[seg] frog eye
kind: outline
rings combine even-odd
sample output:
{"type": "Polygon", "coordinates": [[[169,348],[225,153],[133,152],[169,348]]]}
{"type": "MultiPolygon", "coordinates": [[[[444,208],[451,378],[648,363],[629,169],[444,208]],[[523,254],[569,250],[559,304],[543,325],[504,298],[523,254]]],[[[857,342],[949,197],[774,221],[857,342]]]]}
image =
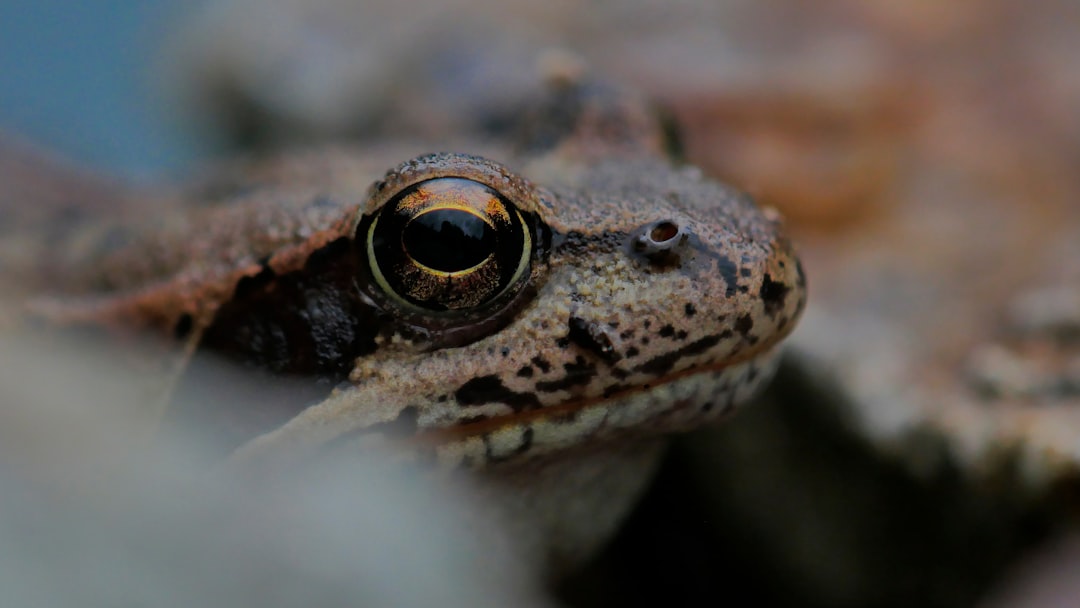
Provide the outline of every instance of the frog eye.
{"type": "Polygon", "coordinates": [[[476,309],[517,288],[528,275],[535,249],[532,227],[518,207],[491,185],[466,177],[439,176],[412,183],[395,193],[371,216],[370,223],[360,222],[357,237],[364,239],[367,263],[373,282],[384,295],[409,309],[438,314],[452,314],[476,309]]]}

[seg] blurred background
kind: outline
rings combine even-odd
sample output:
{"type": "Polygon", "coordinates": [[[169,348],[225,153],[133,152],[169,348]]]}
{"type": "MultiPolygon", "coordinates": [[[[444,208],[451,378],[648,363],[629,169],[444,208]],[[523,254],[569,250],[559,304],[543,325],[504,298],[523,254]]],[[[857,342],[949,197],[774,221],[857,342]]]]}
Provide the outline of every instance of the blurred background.
{"type": "Polygon", "coordinates": [[[56,0],[33,2],[16,0],[0,4],[0,128],[71,159],[100,170],[135,177],[155,176],[185,166],[196,156],[197,142],[190,138],[175,117],[176,102],[163,94],[161,69],[164,63],[162,39],[175,31],[177,20],[197,9],[200,3],[156,0],[135,3],[113,0],[73,3],[56,0]]]}
{"type": "Polygon", "coordinates": [[[647,600],[677,604],[745,597],[799,606],[1055,605],[1073,592],[1048,582],[1049,596],[1002,590],[1016,567],[1026,580],[1046,575],[1061,584],[1078,551],[1068,539],[1075,519],[1080,459],[1080,164],[1080,3],[1070,0],[855,1],[730,0],[508,2],[456,0],[435,4],[382,0],[230,0],[67,3],[47,0],[0,4],[0,130],[99,172],[140,179],[182,176],[184,169],[220,156],[345,138],[368,141],[414,133],[498,132],[502,109],[536,93],[538,65],[571,57],[602,78],[647,92],[680,135],[680,158],[782,210],[807,267],[812,297],[779,380],[769,394],[730,424],[681,439],[653,492],[610,551],[560,591],[564,602],[581,607],[647,600]]]}

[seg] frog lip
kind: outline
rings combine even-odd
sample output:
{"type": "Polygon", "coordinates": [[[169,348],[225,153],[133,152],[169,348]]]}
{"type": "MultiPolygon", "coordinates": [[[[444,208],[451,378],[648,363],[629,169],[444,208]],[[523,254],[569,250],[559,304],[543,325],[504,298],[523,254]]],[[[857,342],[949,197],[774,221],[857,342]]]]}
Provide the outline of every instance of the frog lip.
{"type": "Polygon", "coordinates": [[[517,425],[566,416],[595,407],[622,402],[632,397],[660,390],[665,386],[690,377],[721,372],[744,363],[767,358],[790,332],[792,327],[765,340],[732,354],[721,360],[694,365],[684,369],[657,376],[651,380],[595,396],[574,398],[558,403],[531,410],[516,412],[458,424],[453,426],[420,430],[415,437],[418,442],[436,445],[460,440],[465,437],[483,435],[509,425],[517,425]]]}

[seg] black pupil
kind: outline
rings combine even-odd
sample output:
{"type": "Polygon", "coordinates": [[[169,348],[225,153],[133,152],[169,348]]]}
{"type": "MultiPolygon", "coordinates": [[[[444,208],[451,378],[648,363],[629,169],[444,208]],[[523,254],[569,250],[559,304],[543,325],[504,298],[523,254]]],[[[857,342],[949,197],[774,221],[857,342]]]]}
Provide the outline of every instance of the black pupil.
{"type": "Polygon", "coordinates": [[[494,251],[496,244],[496,234],[490,225],[472,213],[457,209],[436,209],[422,214],[411,220],[402,233],[402,244],[409,255],[418,262],[430,268],[444,272],[456,272],[471,268],[482,262],[494,251]]]}

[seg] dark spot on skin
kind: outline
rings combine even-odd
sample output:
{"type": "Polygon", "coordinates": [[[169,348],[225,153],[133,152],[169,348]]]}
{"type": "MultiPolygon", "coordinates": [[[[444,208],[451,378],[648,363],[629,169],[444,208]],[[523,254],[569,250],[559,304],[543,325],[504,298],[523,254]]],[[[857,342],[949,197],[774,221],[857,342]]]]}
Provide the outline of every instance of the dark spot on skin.
{"type": "Polygon", "coordinates": [[[578,317],[570,317],[568,324],[568,332],[566,339],[591,352],[602,359],[610,363],[617,361],[621,358],[615,350],[611,337],[603,327],[596,323],[587,321],[578,317]]]}
{"type": "Polygon", "coordinates": [[[715,406],[714,402],[709,401],[711,402],[706,402],[702,407],[702,411],[704,412],[708,412],[712,410],[715,406]]]}
{"type": "Polygon", "coordinates": [[[659,335],[662,337],[669,338],[673,336],[675,332],[674,327],[669,324],[663,326],[659,331],[659,335]]]}
{"type": "Polygon", "coordinates": [[[541,372],[545,374],[549,372],[551,368],[551,364],[540,356],[536,356],[531,359],[531,363],[535,366],[540,369],[541,372]]]}
{"type": "Polygon", "coordinates": [[[549,421],[555,424],[567,424],[575,422],[577,419],[579,414],[579,410],[568,410],[570,411],[563,412],[549,418],[549,421]]]}
{"type": "Polygon", "coordinates": [[[442,403],[446,402],[449,398],[448,395],[442,394],[444,395],[439,395],[437,399],[437,402],[442,403]]]}
{"type": "Polygon", "coordinates": [[[631,358],[636,357],[640,352],[637,347],[630,346],[626,351],[626,357],[631,358]]]}
{"type": "Polygon", "coordinates": [[[612,329],[616,329],[619,327],[619,323],[614,321],[612,321],[607,323],[608,327],[612,329]]]}
{"type": "Polygon", "coordinates": [[[680,341],[686,339],[689,333],[684,330],[679,330],[675,335],[675,339],[680,341]]]}
{"type": "Polygon", "coordinates": [[[696,313],[696,307],[691,303],[686,303],[684,307],[684,313],[687,318],[693,317],[696,313]]]}
{"type": "Polygon", "coordinates": [[[556,345],[561,349],[565,349],[569,347],[570,343],[570,339],[568,337],[564,337],[556,340],[556,345]]]}
{"type": "Polygon", "coordinates": [[[504,358],[508,356],[511,352],[509,347],[503,347],[501,350],[501,354],[504,358]]]}
{"type": "Polygon", "coordinates": [[[763,300],[765,312],[771,316],[773,316],[782,309],[790,289],[788,286],[781,282],[773,281],[769,273],[765,273],[758,296],[763,300]]]}
{"type": "Polygon", "coordinates": [[[536,390],[543,392],[550,392],[567,389],[576,386],[586,385],[596,374],[596,366],[586,361],[584,357],[578,356],[574,363],[567,363],[563,365],[565,373],[563,377],[555,380],[536,383],[536,390]]]}
{"type": "Polygon", "coordinates": [[[634,336],[634,332],[635,331],[627,329],[629,330],[625,330],[619,334],[620,339],[624,340],[628,340],[634,336]]]}
{"type": "Polygon", "coordinates": [[[614,377],[620,380],[626,379],[629,375],[629,372],[617,367],[616,368],[612,368],[611,372],[614,377]]]}
{"type": "Polygon", "coordinates": [[[737,288],[738,292],[744,294],[749,293],[749,286],[747,285],[739,285],[737,288]]]}
{"type": "Polygon", "coordinates": [[[736,292],[737,282],[737,268],[734,262],[721,255],[716,256],[718,270],[726,285],[725,296],[729,298],[734,296],[736,292]]]}
{"type": "Polygon", "coordinates": [[[752,269],[748,267],[744,267],[740,269],[739,273],[742,278],[749,278],[752,274],[752,269]]]}
{"type": "Polygon", "coordinates": [[[678,349],[658,356],[634,368],[635,370],[653,375],[665,374],[672,369],[677,361],[684,357],[699,354],[713,347],[720,341],[720,337],[713,335],[704,337],[678,349]]]}
{"type": "Polygon", "coordinates": [[[617,251],[628,235],[624,232],[605,232],[585,234],[577,231],[569,231],[558,245],[558,251],[563,254],[577,258],[584,258],[617,251]]]}
{"type": "Polygon", "coordinates": [[[631,388],[630,386],[622,384],[615,384],[609,386],[605,388],[602,394],[603,397],[606,398],[610,397],[615,394],[631,388]]]}
{"type": "Polygon", "coordinates": [[[754,325],[753,320],[749,314],[745,314],[738,318],[734,326],[734,330],[744,337],[749,337],[749,333],[753,328],[754,325]]]}
{"type": "Polygon", "coordinates": [[[184,339],[189,335],[193,328],[193,317],[189,314],[184,313],[179,319],[174,329],[174,334],[177,339],[184,339]]]}
{"type": "Polygon", "coordinates": [[[721,340],[730,338],[733,334],[732,330],[728,329],[724,329],[719,335],[719,337],[721,340]]]}
{"type": "Polygon", "coordinates": [[[646,329],[649,329],[651,325],[651,320],[646,319],[643,323],[643,327],[646,329]]]}
{"type": "Polygon", "coordinates": [[[534,432],[532,427],[527,427],[522,434],[522,442],[516,451],[516,453],[522,453],[528,450],[532,445],[534,432]]]}
{"type": "Polygon", "coordinates": [[[518,393],[507,388],[498,376],[490,375],[471,379],[464,384],[455,391],[455,397],[461,406],[472,406],[490,403],[502,403],[507,405],[517,412],[527,409],[539,408],[540,404],[536,396],[531,393],[518,393]]]}
{"type": "Polygon", "coordinates": [[[641,344],[644,345],[648,345],[650,341],[649,337],[648,336],[644,336],[641,340],[641,344]]]}
{"type": "Polygon", "coordinates": [[[488,462],[495,463],[507,460],[528,451],[532,446],[534,433],[532,427],[527,427],[522,431],[521,442],[508,453],[502,454],[495,454],[490,439],[490,435],[484,434],[483,441],[485,445],[485,456],[488,462]]]}
{"type": "Polygon", "coordinates": [[[532,378],[534,369],[530,366],[524,366],[518,370],[516,376],[524,378],[532,378]]]}

